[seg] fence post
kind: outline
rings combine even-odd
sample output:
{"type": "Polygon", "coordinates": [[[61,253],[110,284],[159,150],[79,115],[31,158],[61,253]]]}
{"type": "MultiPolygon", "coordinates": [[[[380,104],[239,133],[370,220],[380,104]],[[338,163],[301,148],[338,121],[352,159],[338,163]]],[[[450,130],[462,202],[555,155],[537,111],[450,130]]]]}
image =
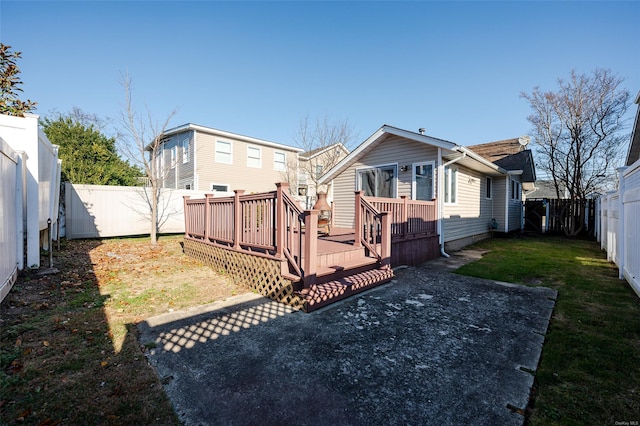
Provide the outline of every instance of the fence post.
{"type": "Polygon", "coordinates": [[[616,238],[617,248],[617,256],[619,260],[618,264],[619,270],[619,279],[624,279],[625,255],[625,246],[626,248],[625,233],[626,229],[625,222],[624,199],[624,195],[626,188],[626,184],[624,174],[626,167],[619,167],[618,172],[619,190],[618,188],[619,198],[619,220],[616,238]]]}
{"type": "Polygon", "coordinates": [[[355,191],[355,230],[354,247],[358,248],[362,246],[361,242],[363,229],[362,228],[362,217],[361,200],[363,192],[361,191],[355,191]]]}
{"type": "Polygon", "coordinates": [[[234,250],[240,250],[240,245],[242,233],[243,232],[242,215],[240,200],[240,196],[244,194],[245,190],[234,190],[234,250]]]}
{"type": "Polygon", "coordinates": [[[183,196],[183,210],[185,221],[185,236],[188,236],[190,231],[189,220],[189,218],[187,206],[187,200],[191,198],[187,195],[188,196],[183,196]]]}
{"type": "Polygon", "coordinates": [[[209,199],[213,197],[214,195],[215,194],[211,194],[205,193],[205,206],[204,210],[205,232],[205,241],[209,241],[209,237],[211,233],[210,224],[211,207],[209,201],[209,199]]]}
{"type": "Polygon", "coordinates": [[[309,288],[311,284],[314,284],[316,280],[317,268],[317,244],[318,218],[319,210],[308,210],[304,212],[305,216],[305,240],[303,257],[304,287],[309,288]]]}
{"type": "Polygon", "coordinates": [[[285,207],[283,191],[287,191],[289,184],[285,182],[279,182],[275,184],[277,189],[276,194],[276,221],[275,225],[276,231],[275,238],[276,256],[281,259],[283,258],[284,246],[286,235],[286,218],[287,210],[285,207]]]}
{"type": "Polygon", "coordinates": [[[380,212],[381,220],[381,249],[380,253],[381,259],[381,267],[384,269],[389,269],[391,266],[391,223],[390,218],[388,212],[380,212]]]}

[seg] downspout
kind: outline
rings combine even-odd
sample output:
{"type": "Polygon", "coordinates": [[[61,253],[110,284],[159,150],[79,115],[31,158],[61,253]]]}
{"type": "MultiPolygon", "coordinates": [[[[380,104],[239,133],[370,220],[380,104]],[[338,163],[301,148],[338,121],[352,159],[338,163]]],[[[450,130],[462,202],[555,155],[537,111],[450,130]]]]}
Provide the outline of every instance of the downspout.
{"type": "Polygon", "coordinates": [[[506,183],[505,187],[506,187],[505,209],[505,223],[504,232],[508,234],[509,232],[509,212],[510,196],[511,182],[511,178],[507,173],[506,179],[506,183]]]}
{"type": "Polygon", "coordinates": [[[438,183],[437,181],[438,189],[438,195],[437,199],[438,203],[438,230],[440,246],[440,255],[446,258],[450,258],[449,254],[445,252],[444,241],[444,226],[443,222],[444,216],[444,201],[443,197],[444,191],[444,168],[466,157],[466,152],[462,152],[462,155],[443,164],[441,164],[442,160],[442,149],[438,147],[438,183]]]}

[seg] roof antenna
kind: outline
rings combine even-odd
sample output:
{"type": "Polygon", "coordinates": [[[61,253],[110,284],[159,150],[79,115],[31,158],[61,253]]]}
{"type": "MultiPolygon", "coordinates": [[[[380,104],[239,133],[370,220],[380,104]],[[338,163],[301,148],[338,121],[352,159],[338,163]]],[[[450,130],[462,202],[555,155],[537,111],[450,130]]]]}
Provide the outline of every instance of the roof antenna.
{"type": "Polygon", "coordinates": [[[418,130],[421,135],[424,135],[426,130],[425,128],[419,128],[419,130],[418,130]]]}

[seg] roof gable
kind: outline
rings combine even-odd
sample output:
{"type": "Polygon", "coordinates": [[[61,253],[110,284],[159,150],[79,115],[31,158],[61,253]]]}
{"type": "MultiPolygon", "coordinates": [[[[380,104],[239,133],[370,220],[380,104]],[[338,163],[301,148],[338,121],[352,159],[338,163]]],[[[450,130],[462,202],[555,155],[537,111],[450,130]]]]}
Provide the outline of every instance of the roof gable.
{"type": "Polygon", "coordinates": [[[525,145],[520,143],[520,138],[513,138],[499,141],[475,145],[466,147],[491,162],[506,170],[523,170],[522,178],[523,182],[535,182],[536,178],[535,170],[535,166],[531,150],[525,149],[525,145]]]}
{"type": "Polygon", "coordinates": [[[368,152],[374,147],[390,135],[394,135],[418,142],[452,151],[458,146],[454,143],[441,139],[435,138],[419,133],[412,132],[388,125],[384,125],[358,146],[320,179],[319,183],[325,183],[329,181],[346,169],[354,162],[368,152]]]}
{"type": "Polygon", "coordinates": [[[638,106],[636,113],[635,121],[631,137],[629,148],[625,165],[629,166],[640,159],[640,90],[637,96],[635,102],[638,106]]]}

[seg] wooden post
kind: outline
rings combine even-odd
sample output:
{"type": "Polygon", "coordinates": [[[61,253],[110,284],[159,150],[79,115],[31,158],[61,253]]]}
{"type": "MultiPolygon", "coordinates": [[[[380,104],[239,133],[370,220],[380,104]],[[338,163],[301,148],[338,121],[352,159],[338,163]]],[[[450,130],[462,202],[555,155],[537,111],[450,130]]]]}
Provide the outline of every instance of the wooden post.
{"type": "Polygon", "coordinates": [[[185,236],[188,236],[190,231],[188,212],[187,205],[187,200],[191,197],[187,195],[188,196],[183,196],[183,208],[185,223],[185,236]]]}
{"type": "Polygon", "coordinates": [[[234,249],[240,251],[240,243],[243,230],[242,218],[242,214],[240,202],[240,196],[244,194],[245,190],[234,190],[234,245],[234,249]]]}
{"type": "Polygon", "coordinates": [[[400,221],[401,219],[401,226],[402,238],[406,238],[405,237],[408,232],[408,197],[404,194],[401,198],[403,202],[401,216],[400,221]]]}
{"type": "Polygon", "coordinates": [[[362,241],[362,231],[363,233],[362,224],[362,217],[361,200],[363,192],[361,191],[356,191],[355,194],[355,236],[354,247],[358,248],[362,246],[361,239],[362,241]]]}
{"type": "Polygon", "coordinates": [[[211,209],[209,199],[215,195],[213,194],[205,193],[205,200],[204,213],[205,237],[204,235],[205,241],[209,241],[209,237],[211,234],[211,209]]]}
{"type": "Polygon", "coordinates": [[[391,223],[390,218],[387,212],[380,212],[381,222],[381,253],[380,251],[381,259],[381,267],[384,269],[389,269],[391,266],[391,223]]]}
{"type": "Polygon", "coordinates": [[[287,210],[285,207],[283,191],[288,190],[289,184],[285,182],[280,182],[275,184],[277,188],[276,195],[276,218],[275,222],[276,232],[275,236],[276,256],[281,259],[283,259],[283,255],[286,235],[286,218],[287,210]]]}
{"type": "Polygon", "coordinates": [[[316,280],[317,268],[317,244],[318,222],[319,210],[308,210],[304,212],[305,216],[305,239],[303,259],[304,285],[305,288],[309,288],[311,284],[314,284],[316,280]]]}

